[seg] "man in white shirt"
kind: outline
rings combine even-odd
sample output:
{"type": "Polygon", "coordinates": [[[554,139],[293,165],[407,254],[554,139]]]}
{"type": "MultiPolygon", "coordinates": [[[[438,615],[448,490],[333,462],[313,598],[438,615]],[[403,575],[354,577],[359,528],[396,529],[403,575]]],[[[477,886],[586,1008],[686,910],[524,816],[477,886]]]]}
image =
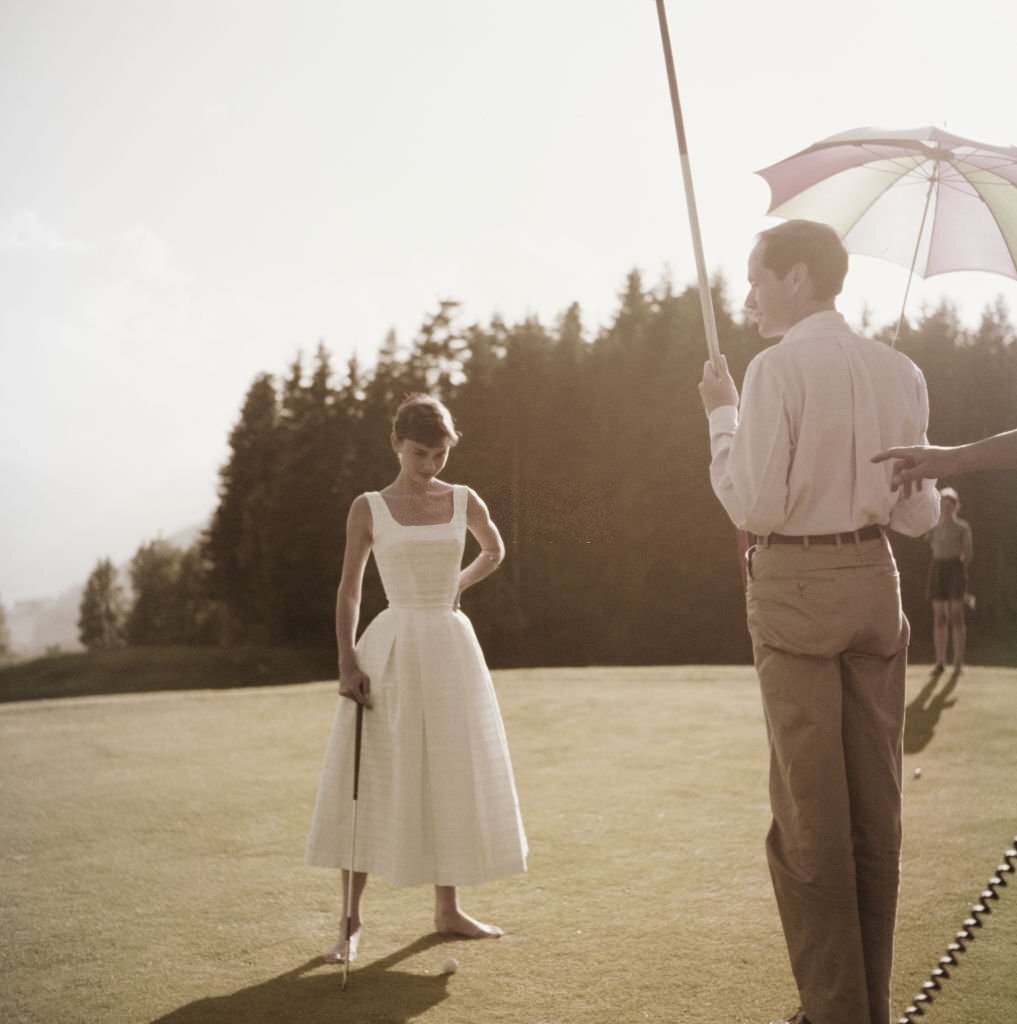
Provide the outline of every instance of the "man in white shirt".
{"type": "Polygon", "coordinates": [[[770,792],[773,820],[765,845],[801,1006],[791,1024],[888,1024],[890,978],[899,876],[901,825],[901,765],[908,624],[902,612],[897,570],[884,527],[918,537],[938,520],[938,493],[931,487],[905,494],[892,488],[890,464],[874,465],[870,457],[889,447],[926,443],[928,402],[924,376],[908,358],[881,343],[853,334],[833,305],[847,270],[847,254],[833,229],[810,221],[789,221],[761,233],[749,259],[749,292],[744,305],[762,337],[782,339],[756,356],[746,372],[741,400],[723,359],[717,371],[707,363],[700,391],[710,423],[712,488],[736,526],[755,535],[749,559],[747,611],[771,751],[770,792]]]}

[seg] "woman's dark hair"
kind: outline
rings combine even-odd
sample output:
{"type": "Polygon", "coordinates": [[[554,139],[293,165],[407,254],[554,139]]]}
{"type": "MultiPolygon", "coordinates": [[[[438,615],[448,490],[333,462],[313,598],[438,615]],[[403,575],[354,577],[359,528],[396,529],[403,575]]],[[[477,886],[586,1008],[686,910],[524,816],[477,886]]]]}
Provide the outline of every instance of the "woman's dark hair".
{"type": "Polygon", "coordinates": [[[393,435],[396,441],[411,440],[426,446],[436,448],[446,443],[454,447],[462,436],[456,428],[450,412],[442,402],[428,395],[421,393],[414,393],[406,396],[398,408],[393,423],[393,435]]]}
{"type": "Polygon", "coordinates": [[[765,243],[760,261],[782,280],[794,264],[801,263],[807,267],[813,287],[814,297],[819,300],[829,300],[840,294],[848,267],[848,254],[836,232],[829,225],[807,220],[793,219],[759,233],[756,240],[765,243]]]}

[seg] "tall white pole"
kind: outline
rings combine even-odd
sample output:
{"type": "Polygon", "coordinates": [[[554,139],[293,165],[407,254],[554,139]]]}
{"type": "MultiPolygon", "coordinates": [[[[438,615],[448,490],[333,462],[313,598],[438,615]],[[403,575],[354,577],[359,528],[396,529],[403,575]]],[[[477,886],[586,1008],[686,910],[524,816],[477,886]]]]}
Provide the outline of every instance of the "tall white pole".
{"type": "Polygon", "coordinates": [[[692,175],[682,114],[664,0],[656,0],[657,11],[668,77],[671,101],[688,212],[696,262],[699,294],[709,357],[715,368],[719,366],[720,351],[716,323],[698,218],[692,175]]]}

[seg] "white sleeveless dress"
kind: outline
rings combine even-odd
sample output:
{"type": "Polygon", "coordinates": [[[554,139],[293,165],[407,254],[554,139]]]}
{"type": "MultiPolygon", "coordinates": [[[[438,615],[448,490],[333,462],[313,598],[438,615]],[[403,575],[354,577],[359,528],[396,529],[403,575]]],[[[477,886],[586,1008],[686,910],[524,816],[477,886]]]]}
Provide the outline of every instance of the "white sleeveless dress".
{"type": "MultiPolygon", "coordinates": [[[[453,609],[465,543],[468,489],[456,484],[450,523],[407,527],[396,522],[379,492],[367,493],[373,521],[372,549],[390,606],[372,621],[356,644],[357,663],[370,680],[373,707],[364,711],[354,870],[381,875],[396,885],[472,885],[525,871],[527,850],[505,733],[489,671],[469,618],[453,609]]],[[[340,697],[328,744],[307,846],[306,863],[319,867],[349,868],[356,705],[340,697]]]]}

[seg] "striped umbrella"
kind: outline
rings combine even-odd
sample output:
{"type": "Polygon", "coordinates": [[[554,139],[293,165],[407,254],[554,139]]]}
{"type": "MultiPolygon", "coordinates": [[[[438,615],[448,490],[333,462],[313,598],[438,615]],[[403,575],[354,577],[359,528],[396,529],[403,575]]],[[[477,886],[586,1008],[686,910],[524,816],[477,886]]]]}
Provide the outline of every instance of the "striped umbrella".
{"type": "Polygon", "coordinates": [[[824,222],[835,228],[849,251],[891,260],[910,268],[904,300],[905,308],[913,274],[926,277],[953,271],[988,271],[1017,279],[1017,148],[984,144],[931,127],[906,130],[858,129],[829,137],[790,157],[758,172],[771,187],[769,214],[784,218],[802,218],[824,222]]]}

